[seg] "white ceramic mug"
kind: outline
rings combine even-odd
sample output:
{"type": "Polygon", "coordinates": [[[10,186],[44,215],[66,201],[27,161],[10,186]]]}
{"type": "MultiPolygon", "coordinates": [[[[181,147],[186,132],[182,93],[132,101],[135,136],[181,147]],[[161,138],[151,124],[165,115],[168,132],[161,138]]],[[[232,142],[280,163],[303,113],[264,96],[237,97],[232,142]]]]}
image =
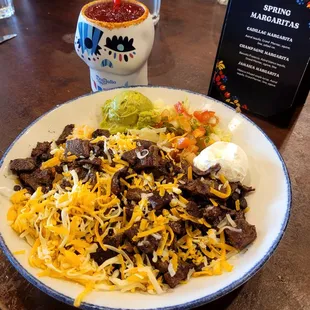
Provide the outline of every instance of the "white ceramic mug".
{"type": "Polygon", "coordinates": [[[95,91],[123,86],[140,85],[148,85],[147,68],[147,61],[153,45],[154,39],[154,27],[151,15],[147,7],[141,3],[134,0],[125,0],[128,2],[134,3],[143,7],[144,11],[143,15],[135,20],[115,23],[111,22],[104,22],[88,18],[85,14],[87,8],[99,2],[111,2],[111,0],[100,0],[86,4],[81,10],[78,20],[75,38],[75,49],[80,58],[89,66],[90,72],[90,77],[92,90],[95,91]]]}

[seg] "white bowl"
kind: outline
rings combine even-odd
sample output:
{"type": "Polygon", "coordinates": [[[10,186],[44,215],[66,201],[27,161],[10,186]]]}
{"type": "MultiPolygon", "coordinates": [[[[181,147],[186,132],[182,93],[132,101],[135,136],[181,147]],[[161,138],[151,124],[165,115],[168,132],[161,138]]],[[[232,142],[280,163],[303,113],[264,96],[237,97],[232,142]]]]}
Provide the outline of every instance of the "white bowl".
{"type": "MultiPolygon", "coordinates": [[[[214,110],[220,117],[220,123],[232,131],[232,141],[242,147],[249,157],[249,176],[246,184],[256,187],[256,192],[248,197],[248,202],[251,209],[246,216],[249,223],[256,225],[258,237],[250,247],[245,251],[232,258],[231,262],[234,266],[233,271],[219,276],[203,277],[191,279],[188,284],[180,286],[170,292],[160,295],[151,295],[139,293],[99,292],[92,292],[81,305],[81,309],[188,309],[209,302],[226,294],[244,283],[258,271],[273,253],[282,237],[288,222],[291,203],[291,187],[288,173],[282,158],[274,145],[262,130],[245,116],[221,103],[203,95],[187,91],[162,87],[137,87],[130,88],[141,92],[152,100],[162,99],[169,106],[187,97],[193,109],[205,109],[214,110]]],[[[32,148],[39,141],[51,140],[58,137],[65,125],[72,123],[79,124],[87,124],[95,127],[99,126],[101,107],[107,99],[111,98],[124,89],[111,90],[83,96],[56,107],[36,120],[17,137],[3,157],[0,163],[0,216],[2,220],[0,226],[0,244],[5,254],[17,270],[30,282],[44,292],[59,300],[72,305],[74,299],[83,289],[81,285],[47,277],[37,278],[39,270],[29,266],[27,258],[30,248],[26,242],[17,235],[6,222],[6,214],[10,205],[9,200],[14,184],[14,178],[10,173],[8,167],[10,160],[29,156],[32,148]],[[13,256],[12,252],[26,249],[26,254],[13,256]]]]}

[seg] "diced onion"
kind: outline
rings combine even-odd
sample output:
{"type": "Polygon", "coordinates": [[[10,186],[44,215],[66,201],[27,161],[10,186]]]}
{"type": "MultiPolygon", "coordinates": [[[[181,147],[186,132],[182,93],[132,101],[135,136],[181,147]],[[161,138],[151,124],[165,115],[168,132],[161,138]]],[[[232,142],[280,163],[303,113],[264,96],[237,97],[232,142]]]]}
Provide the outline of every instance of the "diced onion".
{"type": "Polygon", "coordinates": [[[235,232],[242,232],[242,229],[240,229],[233,227],[229,226],[225,226],[220,229],[219,230],[217,233],[217,235],[219,234],[226,229],[228,229],[235,232]]]}
{"type": "Polygon", "coordinates": [[[227,223],[227,218],[225,217],[217,226],[219,229],[227,225],[228,221],[227,223]]]}
{"type": "Polygon", "coordinates": [[[153,196],[153,193],[141,193],[141,199],[146,199],[153,196]]]}
{"type": "Polygon", "coordinates": [[[142,159],[146,157],[147,155],[148,157],[149,151],[147,149],[143,149],[141,152],[136,150],[137,151],[135,151],[138,158],[138,159],[142,159]]]}
{"type": "Polygon", "coordinates": [[[232,227],[236,227],[237,225],[231,217],[230,214],[228,214],[227,212],[226,217],[228,221],[232,227]]]}
{"type": "Polygon", "coordinates": [[[153,256],[152,260],[155,264],[158,260],[158,257],[156,251],[153,251],[153,256]]]}
{"type": "Polygon", "coordinates": [[[168,271],[171,277],[174,277],[176,273],[176,272],[173,267],[172,263],[170,262],[168,266],[168,271]]]}
{"type": "Polygon", "coordinates": [[[159,233],[155,233],[151,235],[157,240],[160,240],[162,237],[159,233]]]}
{"type": "Polygon", "coordinates": [[[193,268],[191,268],[188,273],[187,276],[187,281],[189,281],[192,275],[195,271],[195,269],[193,268]]]}

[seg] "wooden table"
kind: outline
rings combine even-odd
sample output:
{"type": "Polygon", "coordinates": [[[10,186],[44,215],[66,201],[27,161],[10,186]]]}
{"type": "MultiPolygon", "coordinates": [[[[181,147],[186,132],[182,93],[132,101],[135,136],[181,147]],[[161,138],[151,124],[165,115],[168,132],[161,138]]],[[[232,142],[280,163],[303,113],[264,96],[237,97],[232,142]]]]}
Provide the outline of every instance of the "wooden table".
{"type": "MultiPolygon", "coordinates": [[[[76,56],[73,45],[73,37],[79,10],[86,1],[79,0],[55,1],[42,0],[38,1],[22,0],[15,0],[16,15],[9,19],[0,21],[0,34],[17,33],[18,37],[0,46],[0,114],[1,131],[0,148],[1,155],[23,128],[27,126],[36,118],[56,105],[86,93],[90,92],[89,73],[85,64],[76,56]]],[[[296,123],[288,129],[280,129],[261,120],[255,119],[277,145],[287,164],[291,177],[293,189],[293,208],[287,231],[276,252],[265,266],[255,276],[239,289],[201,309],[216,309],[289,310],[310,309],[310,227],[309,223],[310,211],[309,203],[310,197],[310,140],[310,104],[304,106],[296,123]]],[[[164,0],[162,4],[161,19],[156,30],[155,44],[149,63],[150,84],[165,85],[188,89],[206,94],[226,7],[217,4],[215,0],[164,0]]],[[[70,307],[55,300],[36,289],[18,274],[1,252],[0,255],[0,309],[27,310],[69,309],[70,307]]]]}

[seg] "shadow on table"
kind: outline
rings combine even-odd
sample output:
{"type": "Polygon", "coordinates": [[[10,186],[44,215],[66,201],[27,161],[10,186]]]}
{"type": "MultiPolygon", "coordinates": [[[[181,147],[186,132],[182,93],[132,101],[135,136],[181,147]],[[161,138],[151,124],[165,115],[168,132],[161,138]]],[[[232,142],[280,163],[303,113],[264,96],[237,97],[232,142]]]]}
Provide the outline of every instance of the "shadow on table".
{"type": "Polygon", "coordinates": [[[201,306],[194,309],[201,310],[207,309],[210,310],[223,310],[228,308],[241,291],[243,287],[244,286],[240,286],[240,287],[236,289],[230,293],[212,302],[201,306]]]}

